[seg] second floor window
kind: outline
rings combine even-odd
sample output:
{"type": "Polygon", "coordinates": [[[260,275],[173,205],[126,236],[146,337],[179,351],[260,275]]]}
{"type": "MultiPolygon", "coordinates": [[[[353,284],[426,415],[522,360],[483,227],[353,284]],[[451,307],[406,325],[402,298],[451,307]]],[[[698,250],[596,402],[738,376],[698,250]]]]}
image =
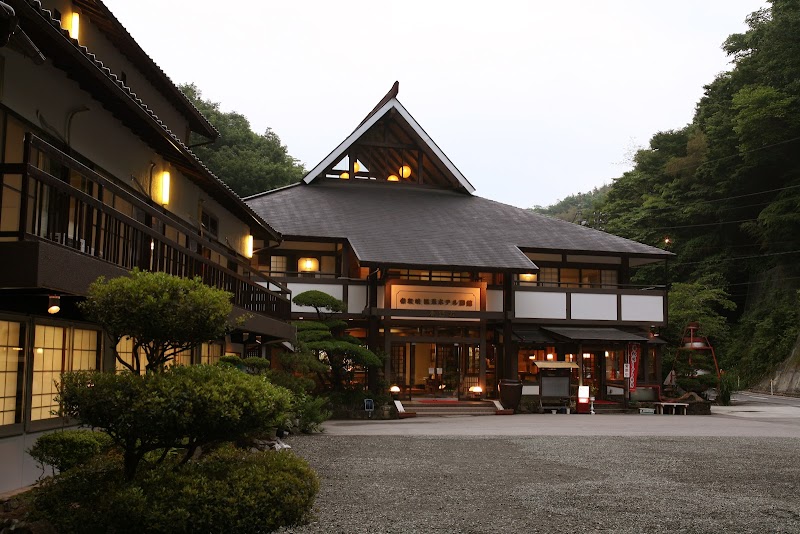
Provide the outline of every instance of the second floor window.
{"type": "Polygon", "coordinates": [[[219,229],[219,222],[217,218],[211,214],[205,211],[202,211],[201,219],[201,223],[204,233],[214,237],[218,237],[219,229]]]}

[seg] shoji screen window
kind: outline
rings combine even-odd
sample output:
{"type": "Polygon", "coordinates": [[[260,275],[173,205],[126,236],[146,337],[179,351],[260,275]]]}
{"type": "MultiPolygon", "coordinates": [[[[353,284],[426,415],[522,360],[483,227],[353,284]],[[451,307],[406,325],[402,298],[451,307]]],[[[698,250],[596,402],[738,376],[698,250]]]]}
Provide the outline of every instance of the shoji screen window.
{"type": "Polygon", "coordinates": [[[0,321],[0,426],[13,424],[22,422],[22,386],[24,351],[24,342],[25,328],[23,324],[11,321],[0,321]]]}
{"type": "Polygon", "coordinates": [[[36,325],[34,335],[33,374],[31,402],[31,420],[33,421],[57,417],[58,403],[54,400],[57,394],[57,385],[63,372],[98,369],[99,357],[99,332],[94,330],[72,329],[56,326],[36,325]]]}

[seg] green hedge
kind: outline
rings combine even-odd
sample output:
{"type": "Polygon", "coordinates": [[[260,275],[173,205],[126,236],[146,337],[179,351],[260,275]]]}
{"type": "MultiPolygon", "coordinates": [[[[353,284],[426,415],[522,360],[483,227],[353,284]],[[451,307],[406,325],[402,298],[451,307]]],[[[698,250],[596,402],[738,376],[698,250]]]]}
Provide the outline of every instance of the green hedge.
{"type": "Polygon", "coordinates": [[[271,532],[281,527],[305,524],[310,520],[313,502],[319,486],[317,477],[304,461],[288,451],[250,453],[228,446],[216,451],[198,461],[179,466],[174,462],[142,468],[133,481],[125,482],[121,459],[113,456],[102,457],[47,481],[34,492],[34,517],[48,520],[61,534],[126,533],[250,533],[271,532]]]}
{"type": "Polygon", "coordinates": [[[27,453],[42,466],[51,466],[59,472],[63,472],[75,467],[86,463],[99,454],[108,450],[113,446],[113,440],[107,434],[84,429],[72,429],[53,432],[39,437],[33,447],[27,453]]]}

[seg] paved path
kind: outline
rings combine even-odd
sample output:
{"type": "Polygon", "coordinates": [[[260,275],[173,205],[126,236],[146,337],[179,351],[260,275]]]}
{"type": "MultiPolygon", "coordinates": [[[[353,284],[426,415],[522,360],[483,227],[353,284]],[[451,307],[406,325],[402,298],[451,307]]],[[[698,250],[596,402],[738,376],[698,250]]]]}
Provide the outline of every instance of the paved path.
{"type": "Polygon", "coordinates": [[[358,533],[569,533],[600,532],[617,534],[651,532],[728,534],[799,533],[800,524],[800,408],[742,403],[731,407],[713,407],[713,416],[603,415],[532,415],[428,418],[388,421],[328,421],[325,434],[289,437],[294,452],[307,459],[320,476],[321,486],[315,507],[317,521],[289,531],[297,534],[358,533]]]}
{"type": "Polygon", "coordinates": [[[542,414],[503,416],[460,416],[417,418],[399,420],[329,421],[323,426],[328,435],[357,436],[400,436],[405,435],[426,436],[698,436],[721,437],[781,437],[800,438],[800,407],[739,402],[732,406],[712,406],[712,415],[704,416],[616,414],[579,415],[560,415],[542,414]]]}

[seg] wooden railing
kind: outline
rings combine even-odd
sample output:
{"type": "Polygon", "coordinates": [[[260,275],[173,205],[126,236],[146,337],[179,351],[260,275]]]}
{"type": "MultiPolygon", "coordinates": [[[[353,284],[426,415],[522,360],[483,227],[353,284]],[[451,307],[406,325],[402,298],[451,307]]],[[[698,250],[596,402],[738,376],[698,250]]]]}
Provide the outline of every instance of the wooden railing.
{"type": "Polygon", "coordinates": [[[183,277],[200,277],[205,284],[233,293],[232,303],[249,311],[281,319],[290,318],[289,290],[283,285],[255,271],[220,244],[210,240],[169,212],[135,195],[29,132],[24,140],[24,163],[0,165],[0,172],[6,177],[18,175],[20,197],[27,200],[19,203],[19,221],[16,231],[9,231],[7,222],[0,238],[16,237],[20,240],[36,238],[58,243],[128,270],[136,268],[167,273],[183,277]],[[184,236],[185,245],[164,236],[168,227],[173,234],[184,236]],[[111,197],[131,212],[125,213],[106,202],[111,197]],[[223,266],[205,256],[215,254],[228,264],[223,266]],[[267,283],[275,292],[257,283],[267,283]]]}

